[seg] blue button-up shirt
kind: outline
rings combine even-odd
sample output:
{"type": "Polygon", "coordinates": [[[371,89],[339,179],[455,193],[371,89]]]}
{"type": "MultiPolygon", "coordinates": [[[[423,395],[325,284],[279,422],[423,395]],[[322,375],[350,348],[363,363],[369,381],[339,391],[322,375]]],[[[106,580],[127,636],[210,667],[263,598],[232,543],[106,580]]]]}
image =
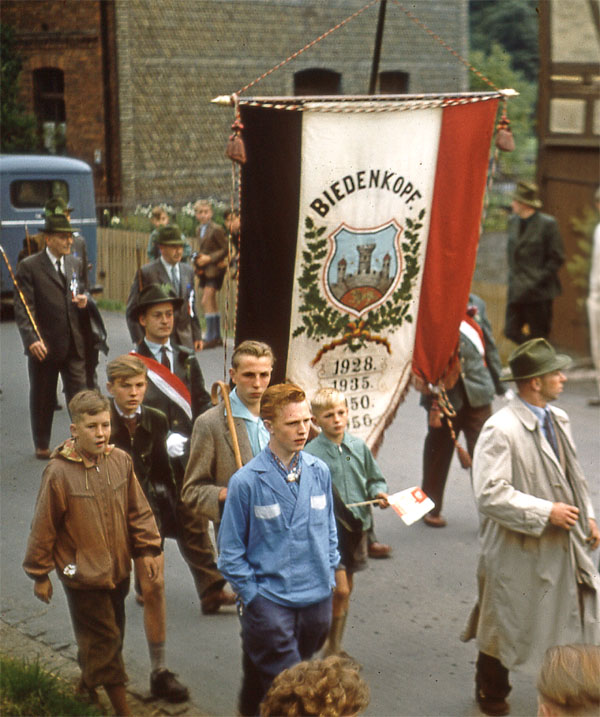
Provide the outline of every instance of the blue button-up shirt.
{"type": "Polygon", "coordinates": [[[301,477],[296,498],[290,490],[285,479],[264,450],[234,474],[228,483],[228,492],[218,536],[219,549],[218,568],[240,597],[244,604],[248,604],[258,594],[284,606],[301,607],[314,604],[328,597],[335,585],[334,573],[339,561],[339,557],[329,468],[319,459],[301,451],[301,477]]]}

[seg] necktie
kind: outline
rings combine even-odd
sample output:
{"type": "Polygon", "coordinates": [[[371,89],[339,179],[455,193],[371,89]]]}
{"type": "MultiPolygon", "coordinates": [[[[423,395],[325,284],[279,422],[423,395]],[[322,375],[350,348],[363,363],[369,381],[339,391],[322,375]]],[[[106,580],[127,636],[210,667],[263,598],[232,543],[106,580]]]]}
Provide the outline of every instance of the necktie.
{"type": "Polygon", "coordinates": [[[62,271],[61,267],[61,263],[60,259],[56,259],[56,265],[59,277],[64,287],[65,285],[66,287],[66,278],[62,271]]]}
{"type": "Polygon", "coordinates": [[[543,427],[545,435],[548,441],[552,447],[555,454],[558,456],[558,447],[549,411],[545,411],[545,417],[543,427]]]}
{"type": "Polygon", "coordinates": [[[171,370],[171,365],[168,354],[166,346],[162,346],[161,349],[161,364],[167,368],[169,370],[171,370]]]}
{"type": "Polygon", "coordinates": [[[174,290],[176,294],[179,294],[179,280],[178,275],[177,268],[174,264],[171,268],[171,275],[172,285],[174,290]]]}

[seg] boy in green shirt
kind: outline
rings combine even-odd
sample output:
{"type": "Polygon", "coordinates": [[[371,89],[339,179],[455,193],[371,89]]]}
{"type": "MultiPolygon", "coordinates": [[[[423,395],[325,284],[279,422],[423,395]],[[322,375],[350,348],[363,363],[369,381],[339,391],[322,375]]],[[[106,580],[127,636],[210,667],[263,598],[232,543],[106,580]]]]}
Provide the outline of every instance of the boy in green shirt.
{"type": "Polygon", "coordinates": [[[344,394],[332,388],[323,388],[318,391],[311,402],[313,419],[322,432],[305,447],[306,451],[322,459],[327,465],[331,472],[341,562],[336,572],[336,586],[333,597],[332,625],[324,650],[324,655],[341,654],[341,642],[345,626],[354,573],[364,569],[367,563],[367,533],[372,527],[373,522],[370,505],[347,508],[348,504],[377,499],[381,508],[389,507],[386,482],[366,443],[360,438],[350,435],[346,430],[348,422],[348,408],[344,394]]]}

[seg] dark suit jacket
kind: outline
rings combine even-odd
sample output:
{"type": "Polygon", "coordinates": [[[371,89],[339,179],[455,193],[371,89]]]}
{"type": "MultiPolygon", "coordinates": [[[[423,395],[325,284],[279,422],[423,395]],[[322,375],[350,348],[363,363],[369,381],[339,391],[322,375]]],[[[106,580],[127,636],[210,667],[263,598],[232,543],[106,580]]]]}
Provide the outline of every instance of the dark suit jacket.
{"type": "MultiPolygon", "coordinates": [[[[81,259],[66,254],[64,263],[67,280],[65,287],[45,250],[21,260],[17,268],[16,279],[48,349],[48,359],[58,362],[65,361],[71,344],[71,338],[79,356],[84,359],[84,344],[80,326],[81,312],[72,301],[70,286],[72,280],[77,281],[77,293],[84,292],[81,259]]],[[[24,307],[17,294],[14,306],[16,322],[24,345],[25,353],[29,356],[28,347],[38,339],[24,307]]]]}
{"type": "MultiPolygon", "coordinates": [[[[176,432],[188,437],[191,435],[195,418],[212,406],[210,396],[206,390],[203,376],[194,352],[185,347],[171,343],[176,358],[173,372],[187,387],[191,394],[192,414],[192,420],[189,419],[185,412],[162,392],[149,380],[144,400],[144,404],[155,408],[163,412],[167,418],[171,432],[176,432]]],[[[146,357],[155,358],[144,340],[138,346],[137,352],[146,357]]]]}
{"type": "MultiPolygon", "coordinates": [[[[194,342],[202,338],[201,329],[196,313],[195,303],[194,274],[190,265],[179,262],[180,286],[177,295],[184,299],[184,303],[176,314],[171,339],[176,343],[194,349],[194,342]],[[191,307],[193,314],[189,313],[191,307]]],[[[144,338],[143,329],[133,315],[134,310],[137,305],[140,289],[139,273],[136,273],[130,292],[126,309],[126,317],[129,330],[133,342],[137,344],[144,338]]],[[[168,284],[171,288],[171,278],[166,271],[162,261],[158,259],[140,268],[142,288],[152,284],[168,284]]]]}
{"type": "Polygon", "coordinates": [[[197,229],[197,250],[201,253],[210,255],[211,259],[210,263],[201,268],[202,273],[205,278],[210,279],[217,278],[223,275],[225,271],[225,267],[219,267],[218,264],[224,260],[228,254],[228,245],[224,230],[221,226],[212,221],[210,221],[203,238],[200,238],[201,225],[197,229]]]}
{"type": "Polygon", "coordinates": [[[508,302],[529,303],[553,299],[562,292],[558,272],[564,261],[564,249],[556,218],[537,211],[527,220],[523,233],[519,235],[520,227],[520,218],[514,214],[509,220],[507,249],[509,270],[508,275],[508,302]]]}
{"type": "Polygon", "coordinates": [[[161,508],[160,497],[168,493],[174,500],[176,493],[175,482],[166,447],[166,440],[169,428],[166,416],[160,411],[148,406],[142,405],[138,424],[132,438],[120,414],[116,411],[113,400],[111,400],[111,431],[110,442],[125,451],[132,457],[135,474],[161,527],[161,508]]]}

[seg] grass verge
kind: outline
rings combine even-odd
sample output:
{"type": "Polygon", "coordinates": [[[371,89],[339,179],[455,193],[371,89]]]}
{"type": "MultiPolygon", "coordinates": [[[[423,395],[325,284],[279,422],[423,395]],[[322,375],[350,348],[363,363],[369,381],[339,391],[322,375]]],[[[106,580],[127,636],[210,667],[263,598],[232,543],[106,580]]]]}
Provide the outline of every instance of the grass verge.
{"type": "Polygon", "coordinates": [[[55,675],[43,669],[38,662],[1,656],[0,661],[0,714],[13,717],[33,716],[37,717],[84,716],[96,716],[104,714],[95,707],[78,699],[72,686],[55,675]]]}

